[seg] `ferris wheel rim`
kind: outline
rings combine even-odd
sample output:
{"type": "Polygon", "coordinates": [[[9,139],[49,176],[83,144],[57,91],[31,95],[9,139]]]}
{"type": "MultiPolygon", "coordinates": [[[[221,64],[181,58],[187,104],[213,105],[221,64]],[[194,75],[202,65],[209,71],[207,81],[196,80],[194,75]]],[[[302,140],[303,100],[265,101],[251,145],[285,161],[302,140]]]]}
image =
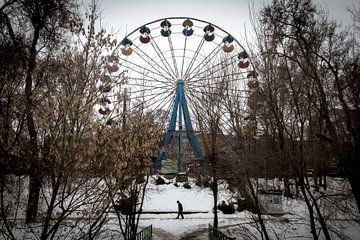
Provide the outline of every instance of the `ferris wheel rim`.
{"type": "MultiPolygon", "coordinates": [[[[221,31],[233,37],[234,41],[243,49],[245,49],[239,41],[231,34],[227,31],[221,27],[209,21],[207,21],[197,18],[192,17],[174,16],[169,16],[171,17],[166,17],[157,19],[146,23],[136,28],[132,31],[130,33],[126,34],[124,38],[127,38],[132,35],[138,31],[144,26],[146,26],[158,22],[166,20],[181,19],[188,19],[193,20],[206,24],[210,24],[221,31]]],[[[119,44],[114,50],[114,53],[120,46],[119,44]]]]}
{"type": "MultiPolygon", "coordinates": [[[[130,42],[135,48],[143,53],[142,49],[142,45],[145,45],[146,43],[135,44],[135,40],[139,37],[133,34],[140,30],[141,34],[144,27],[148,29],[148,36],[149,41],[152,45],[155,44],[153,47],[157,55],[154,57],[161,59],[161,64],[157,63],[155,64],[164,70],[162,73],[167,75],[167,77],[163,75],[162,77],[169,79],[185,79],[185,76],[190,75],[186,72],[182,75],[183,71],[184,63],[185,62],[179,63],[179,68],[181,65],[181,77],[177,68],[176,59],[180,56],[174,56],[174,50],[178,51],[178,49],[174,49],[172,45],[171,35],[174,35],[175,33],[179,34],[179,32],[175,32],[167,36],[169,43],[170,50],[165,51],[167,52],[171,52],[174,63],[170,62],[169,57],[166,58],[163,54],[163,52],[157,45],[155,39],[163,36],[159,35],[153,35],[148,27],[148,26],[156,23],[162,21],[167,21],[169,24],[169,31],[171,24],[168,20],[182,20],[180,19],[193,20],[204,24],[208,24],[204,27],[212,26],[210,27],[213,29],[211,33],[218,37],[223,38],[223,41],[218,43],[211,40],[206,42],[218,45],[212,49],[214,50],[221,51],[220,46],[223,46],[223,51],[226,52],[223,44],[226,38],[231,38],[240,48],[234,48],[231,43],[232,47],[231,52],[233,48],[239,57],[242,52],[245,52],[247,56],[247,54],[245,49],[239,41],[235,38],[227,31],[221,27],[209,21],[206,21],[198,18],[190,17],[182,17],[178,16],[174,17],[171,16],[157,19],[146,23],[136,28],[125,36],[121,42],[130,42]],[[226,35],[226,37],[220,36],[217,31],[214,34],[214,28],[218,29],[221,33],[226,35]],[[131,37],[132,41],[128,39],[131,37]],[[157,49],[156,51],[155,46],[157,49]],[[165,71],[164,66],[166,69],[165,71]]],[[[194,34],[197,38],[202,37],[202,40],[199,44],[198,49],[194,50],[195,54],[191,57],[195,58],[194,60],[198,61],[199,51],[204,43],[204,35],[194,34]]],[[[185,35],[185,42],[183,50],[183,62],[185,58],[185,50],[189,51],[186,45],[187,40],[190,36],[185,35]]],[[[112,52],[112,54],[116,54],[120,47],[125,45],[119,43],[112,52]]],[[[136,64],[128,60],[127,55],[122,58],[123,61],[136,66],[136,64]]],[[[190,71],[193,66],[195,62],[191,60],[186,71],[190,71]]],[[[143,56],[136,51],[132,51],[136,54],[142,58],[146,62],[143,56]]],[[[210,53],[205,55],[208,57],[213,54],[212,58],[216,56],[217,54],[210,53]]],[[[201,64],[198,63],[194,65],[198,68],[201,64]]],[[[203,28],[196,25],[190,27],[203,28]]],[[[152,30],[161,28],[159,27],[153,27],[152,30]]],[[[174,27],[182,24],[173,24],[174,27]]],[[[154,67],[154,65],[147,62],[150,66],[154,67]]],[[[141,68],[144,70],[148,70],[147,68],[141,68]]],[[[146,56],[153,61],[153,59],[146,56]]],[[[205,31],[205,27],[203,30],[205,31]]],[[[207,63],[211,60],[211,58],[207,63]]]]}
{"type": "MultiPolygon", "coordinates": [[[[206,94],[202,88],[208,84],[207,79],[211,74],[217,74],[218,71],[236,67],[236,57],[240,58],[240,54],[246,51],[242,44],[227,31],[223,28],[209,21],[204,20],[192,17],[164,17],[146,23],[136,28],[125,36],[122,41],[113,48],[110,54],[117,57],[116,63],[119,67],[123,66],[126,71],[131,70],[135,75],[128,75],[128,81],[124,87],[129,86],[128,90],[130,106],[135,110],[139,107],[151,112],[157,112],[162,110],[157,107],[163,108],[168,112],[169,106],[176,96],[172,94],[177,86],[176,81],[181,80],[186,81],[184,91],[184,95],[188,97],[190,107],[192,101],[199,102],[190,96],[199,93],[206,94]],[[189,36],[179,29],[181,29],[181,25],[185,28],[184,24],[178,23],[181,21],[172,21],[173,27],[170,35],[164,36],[159,30],[161,27],[155,24],[166,20],[170,23],[171,20],[190,20],[194,21],[194,25],[190,26],[197,32],[189,36]],[[124,45],[124,39],[131,43],[132,56],[121,53],[120,48],[124,45]],[[206,35],[205,28],[210,27],[215,28],[216,32],[210,32],[216,37],[211,40],[207,40],[205,35],[200,33],[203,29],[206,35]],[[144,27],[148,28],[147,33],[150,40],[147,42],[143,42],[136,33],[140,30],[141,35],[144,27]],[[233,51],[229,52],[225,51],[226,38],[232,38],[233,51]],[[226,65],[208,70],[208,62],[213,67],[219,65],[226,65]],[[181,68],[181,74],[175,72],[177,67],[181,68]],[[177,46],[180,41],[182,41],[182,45],[177,46]],[[186,72],[182,75],[183,67],[186,72]],[[170,65],[168,70],[166,64],[170,65]],[[160,43],[160,46],[153,46],[160,43]],[[182,36],[182,40],[177,37],[182,36]],[[213,62],[218,62],[214,66],[213,62]],[[209,71],[209,75],[205,74],[209,71]]],[[[246,75],[251,69],[238,68],[238,71],[233,71],[224,77],[231,76],[236,79],[231,81],[239,81],[246,80],[246,75]]],[[[208,88],[216,88],[216,79],[221,77],[214,77],[208,88]]],[[[194,110],[190,108],[192,117],[195,113],[194,110]]],[[[119,102],[124,101],[121,99],[113,102],[119,102]]],[[[235,91],[242,91],[241,87],[235,91]]],[[[122,85],[114,80],[115,84],[122,85]]]]}

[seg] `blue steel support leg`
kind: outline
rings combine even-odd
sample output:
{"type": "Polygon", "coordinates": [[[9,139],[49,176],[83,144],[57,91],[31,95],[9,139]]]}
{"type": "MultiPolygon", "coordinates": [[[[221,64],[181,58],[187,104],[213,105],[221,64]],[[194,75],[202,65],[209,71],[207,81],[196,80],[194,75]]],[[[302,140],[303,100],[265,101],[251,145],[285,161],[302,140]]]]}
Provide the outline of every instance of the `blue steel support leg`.
{"type": "Polygon", "coordinates": [[[175,130],[177,117],[177,113],[179,112],[179,134],[178,139],[179,143],[178,150],[179,155],[178,158],[178,167],[179,173],[184,172],[184,148],[182,130],[183,129],[182,122],[184,115],[184,119],[187,137],[197,157],[200,158],[202,168],[207,168],[207,164],[197,138],[194,132],[192,125],[184,91],[183,80],[179,79],[177,83],[177,89],[174,102],[167,132],[163,140],[162,148],[155,161],[153,169],[154,173],[160,168],[162,160],[165,156],[165,149],[167,148],[173,137],[173,134],[175,130]]]}
{"type": "Polygon", "coordinates": [[[177,115],[177,111],[179,103],[179,97],[177,93],[173,104],[173,108],[170,119],[167,132],[163,139],[162,148],[156,159],[154,164],[153,173],[157,173],[155,172],[160,168],[161,164],[162,161],[165,156],[165,150],[171,141],[173,137],[173,134],[175,130],[177,115]]]}
{"type": "Polygon", "coordinates": [[[179,125],[178,138],[179,144],[178,155],[179,153],[178,160],[178,167],[179,173],[183,173],[184,171],[184,149],[182,131],[182,114],[183,116],[182,109],[182,100],[184,99],[183,86],[183,80],[178,80],[178,85],[177,87],[179,99],[179,125]]]}
{"type": "Polygon", "coordinates": [[[188,107],[187,105],[187,101],[186,100],[185,95],[183,95],[182,104],[182,106],[184,114],[185,125],[186,129],[187,137],[196,155],[201,161],[201,167],[204,169],[208,168],[207,167],[207,162],[206,162],[202,151],[197,138],[194,132],[192,125],[188,107]]]}

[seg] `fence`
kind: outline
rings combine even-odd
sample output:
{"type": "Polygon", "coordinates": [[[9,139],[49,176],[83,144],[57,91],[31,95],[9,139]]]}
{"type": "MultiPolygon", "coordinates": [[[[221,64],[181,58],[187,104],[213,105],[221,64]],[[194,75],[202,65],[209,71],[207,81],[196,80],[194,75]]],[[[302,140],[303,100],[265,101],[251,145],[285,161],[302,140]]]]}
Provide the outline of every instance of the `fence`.
{"type": "Polygon", "coordinates": [[[135,235],[129,238],[131,239],[128,240],[151,240],[152,238],[152,225],[151,225],[147,227],[146,228],[139,232],[135,235]]]}
{"type": "Polygon", "coordinates": [[[236,238],[232,238],[227,236],[223,233],[221,232],[217,229],[210,225],[209,226],[209,239],[212,240],[233,240],[236,238]]]}

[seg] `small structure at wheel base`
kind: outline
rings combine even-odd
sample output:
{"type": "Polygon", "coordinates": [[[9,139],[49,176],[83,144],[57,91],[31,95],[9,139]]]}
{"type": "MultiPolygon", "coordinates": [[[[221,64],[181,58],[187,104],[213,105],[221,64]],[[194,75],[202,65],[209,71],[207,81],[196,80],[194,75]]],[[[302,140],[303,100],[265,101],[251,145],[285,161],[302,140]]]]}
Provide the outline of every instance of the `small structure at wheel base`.
{"type": "Polygon", "coordinates": [[[171,159],[164,159],[163,158],[161,167],[160,172],[160,174],[164,176],[166,178],[174,178],[178,173],[178,169],[177,160],[171,159]]]}
{"type": "Polygon", "coordinates": [[[258,194],[259,201],[262,208],[263,213],[273,215],[280,215],[284,214],[283,204],[282,199],[282,190],[274,189],[259,189],[258,194]]]}

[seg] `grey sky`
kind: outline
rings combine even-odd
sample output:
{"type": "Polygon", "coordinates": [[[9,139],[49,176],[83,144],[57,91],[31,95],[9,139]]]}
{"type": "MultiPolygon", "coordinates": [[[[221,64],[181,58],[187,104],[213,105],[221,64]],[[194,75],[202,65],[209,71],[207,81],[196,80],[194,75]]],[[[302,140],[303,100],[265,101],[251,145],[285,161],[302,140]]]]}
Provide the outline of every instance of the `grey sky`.
{"type": "MultiPolygon", "coordinates": [[[[256,9],[265,3],[271,2],[271,0],[257,0],[253,1],[249,0],[100,0],[102,12],[102,21],[108,30],[113,32],[119,31],[119,37],[146,23],[160,18],[178,16],[198,18],[215,24],[223,28],[234,36],[240,41],[244,33],[245,26],[249,32],[251,26],[249,19],[249,5],[255,4],[256,9]]],[[[315,3],[321,5],[324,9],[329,11],[330,17],[347,24],[351,23],[350,17],[346,10],[347,7],[360,2],[353,0],[314,0],[315,3]]]]}

